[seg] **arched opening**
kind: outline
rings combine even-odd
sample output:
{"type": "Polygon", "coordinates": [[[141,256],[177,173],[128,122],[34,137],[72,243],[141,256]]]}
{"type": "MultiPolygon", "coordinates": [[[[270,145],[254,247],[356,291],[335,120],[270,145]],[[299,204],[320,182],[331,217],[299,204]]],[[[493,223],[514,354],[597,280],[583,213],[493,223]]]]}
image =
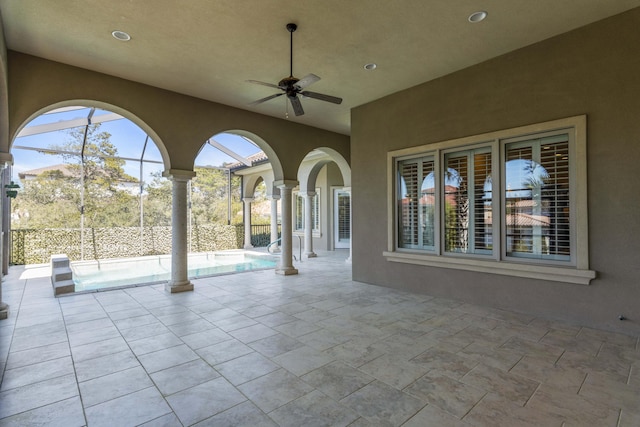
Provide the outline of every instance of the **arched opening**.
{"type": "Polygon", "coordinates": [[[14,139],[11,150],[14,160],[11,174],[13,183],[18,186],[16,197],[11,203],[10,264],[33,264],[49,262],[50,255],[64,253],[72,260],[81,260],[130,257],[170,252],[170,247],[163,244],[162,232],[157,227],[169,227],[171,192],[164,191],[162,172],[168,163],[166,151],[156,135],[138,125],[141,121],[120,109],[102,104],[88,102],[58,105],[35,116],[24,125],[14,139]]]}
{"type": "Polygon", "coordinates": [[[350,170],[348,163],[340,154],[331,149],[325,148],[319,148],[307,154],[300,165],[298,173],[299,187],[294,192],[294,227],[295,233],[302,237],[304,244],[304,252],[307,257],[316,257],[313,248],[327,250],[346,249],[350,248],[351,235],[350,170]]]}
{"type": "Polygon", "coordinates": [[[195,172],[199,173],[198,165],[204,164],[201,158],[205,152],[215,161],[208,163],[217,168],[226,170],[232,178],[239,180],[241,186],[239,204],[234,210],[233,223],[238,227],[239,233],[243,235],[243,242],[238,246],[248,249],[273,246],[269,248],[270,252],[278,252],[278,241],[281,232],[280,225],[280,191],[275,185],[276,177],[282,179],[283,173],[279,160],[269,145],[262,139],[256,135],[249,132],[238,130],[233,130],[217,134],[208,140],[202,149],[196,161],[195,172]]]}

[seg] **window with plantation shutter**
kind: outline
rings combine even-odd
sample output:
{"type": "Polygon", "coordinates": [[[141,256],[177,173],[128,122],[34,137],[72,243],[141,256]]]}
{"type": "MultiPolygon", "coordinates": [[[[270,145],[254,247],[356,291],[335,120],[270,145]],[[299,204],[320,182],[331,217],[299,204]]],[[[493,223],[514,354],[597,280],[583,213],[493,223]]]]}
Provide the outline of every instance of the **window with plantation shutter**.
{"type": "MultiPolygon", "coordinates": [[[[305,197],[296,191],[292,194],[295,201],[295,231],[300,233],[304,232],[305,224],[305,197]]],[[[315,234],[320,232],[320,189],[316,187],[315,195],[312,196],[311,209],[311,218],[312,230],[315,234]]]]}
{"type": "Polygon", "coordinates": [[[445,252],[485,254],[491,254],[492,241],[491,222],[491,177],[492,169],[490,148],[484,148],[445,154],[444,187],[444,236],[445,252]]]}
{"type": "Polygon", "coordinates": [[[583,284],[589,284],[596,272],[589,270],[586,153],[586,116],[575,117],[395,151],[389,154],[390,179],[395,180],[390,187],[389,249],[383,253],[391,261],[583,284]]]}
{"type": "Polygon", "coordinates": [[[400,162],[398,166],[398,203],[397,207],[400,218],[398,225],[398,246],[406,248],[417,248],[433,250],[435,242],[435,224],[434,220],[435,212],[435,199],[434,162],[433,157],[423,157],[416,159],[412,159],[400,162]]]}
{"type": "Polygon", "coordinates": [[[507,256],[552,260],[569,261],[571,257],[570,190],[569,175],[569,134],[562,134],[505,144],[505,179],[506,183],[504,191],[505,209],[505,219],[504,224],[506,240],[505,247],[507,256]]]}
{"type": "Polygon", "coordinates": [[[300,194],[296,193],[294,194],[295,206],[295,213],[296,211],[295,220],[295,231],[302,232],[304,231],[304,198],[300,194]]]}

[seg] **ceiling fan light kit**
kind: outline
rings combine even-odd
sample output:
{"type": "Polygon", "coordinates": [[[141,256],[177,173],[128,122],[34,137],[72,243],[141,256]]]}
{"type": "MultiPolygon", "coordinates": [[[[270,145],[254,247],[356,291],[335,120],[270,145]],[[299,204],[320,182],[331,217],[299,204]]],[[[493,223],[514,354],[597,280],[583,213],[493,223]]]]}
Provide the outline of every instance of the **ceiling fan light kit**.
{"type": "Polygon", "coordinates": [[[293,33],[297,28],[296,23],[289,23],[285,26],[290,35],[290,75],[280,80],[277,85],[255,80],[247,80],[247,82],[261,85],[279,89],[281,92],[269,96],[250,103],[249,105],[257,105],[280,96],[285,95],[289,100],[296,116],[304,115],[304,110],[298,95],[336,104],[341,104],[342,100],[341,98],[314,92],[303,90],[307,87],[320,80],[320,77],[314,74],[309,74],[300,79],[293,76],[293,33]]]}

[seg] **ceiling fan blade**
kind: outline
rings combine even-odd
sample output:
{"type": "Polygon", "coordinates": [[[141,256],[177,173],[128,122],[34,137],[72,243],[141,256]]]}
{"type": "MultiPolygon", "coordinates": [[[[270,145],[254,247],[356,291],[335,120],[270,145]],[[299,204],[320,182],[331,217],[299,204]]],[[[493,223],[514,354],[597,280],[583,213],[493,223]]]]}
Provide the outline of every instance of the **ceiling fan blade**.
{"type": "Polygon", "coordinates": [[[297,82],[295,83],[294,87],[299,90],[309,86],[314,83],[322,79],[318,76],[314,74],[308,74],[308,75],[304,77],[297,82]]]}
{"type": "Polygon", "coordinates": [[[259,81],[255,80],[246,80],[246,82],[257,84],[274,88],[278,89],[282,89],[280,86],[273,84],[259,81]]]}
{"type": "Polygon", "coordinates": [[[301,103],[299,98],[296,96],[288,96],[289,99],[293,108],[295,115],[298,116],[304,115],[304,110],[301,103]]]}
{"type": "Polygon", "coordinates": [[[251,106],[259,104],[277,97],[284,95],[284,92],[280,93],[278,93],[258,100],[250,103],[249,105],[251,106]]]}
{"type": "Polygon", "coordinates": [[[342,100],[342,98],[332,96],[308,91],[301,91],[300,94],[307,97],[324,101],[330,102],[336,104],[341,104],[342,100]]]}

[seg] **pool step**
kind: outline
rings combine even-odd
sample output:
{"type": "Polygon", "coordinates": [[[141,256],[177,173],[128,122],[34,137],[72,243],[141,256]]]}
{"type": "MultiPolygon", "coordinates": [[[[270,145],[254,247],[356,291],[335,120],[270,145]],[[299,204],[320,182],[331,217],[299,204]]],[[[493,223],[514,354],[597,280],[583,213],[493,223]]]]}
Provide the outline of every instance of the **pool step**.
{"type": "Polygon", "coordinates": [[[75,292],[75,284],[72,279],[72,271],[69,262],[69,258],[64,254],[51,255],[51,261],[52,273],[51,278],[54,294],[54,296],[75,292]]]}

